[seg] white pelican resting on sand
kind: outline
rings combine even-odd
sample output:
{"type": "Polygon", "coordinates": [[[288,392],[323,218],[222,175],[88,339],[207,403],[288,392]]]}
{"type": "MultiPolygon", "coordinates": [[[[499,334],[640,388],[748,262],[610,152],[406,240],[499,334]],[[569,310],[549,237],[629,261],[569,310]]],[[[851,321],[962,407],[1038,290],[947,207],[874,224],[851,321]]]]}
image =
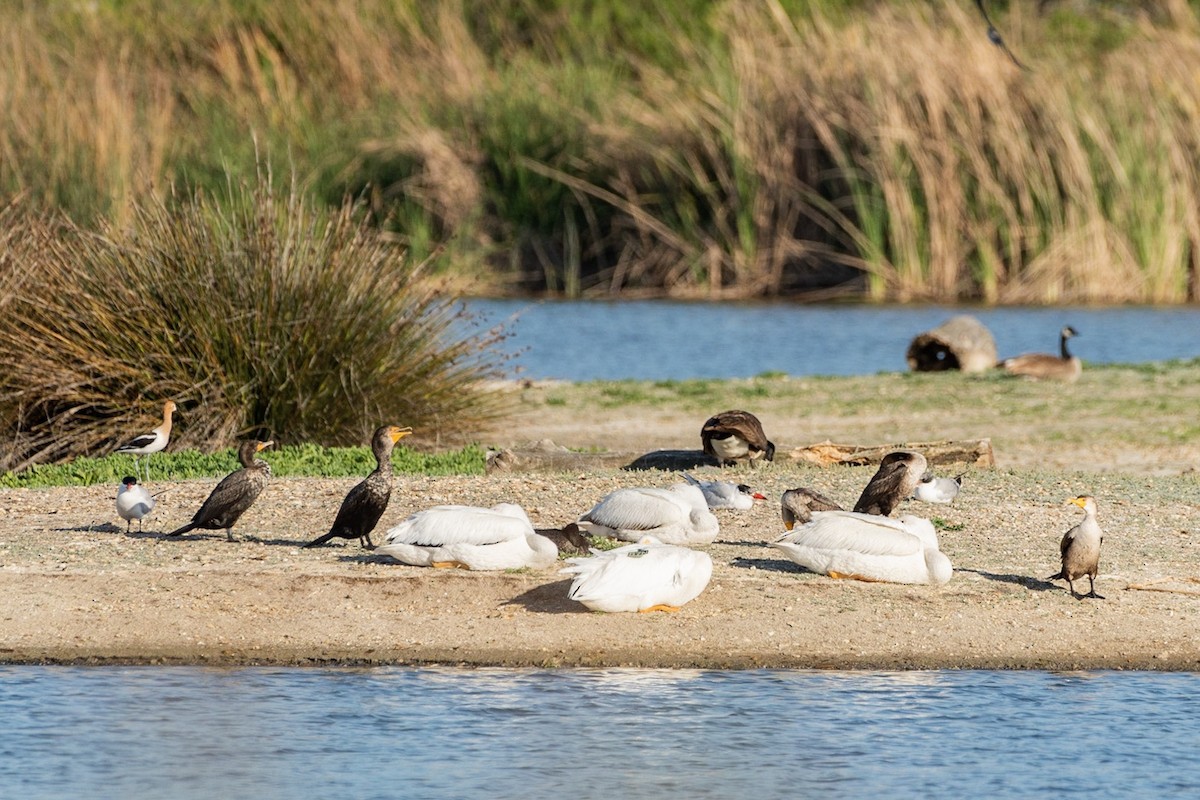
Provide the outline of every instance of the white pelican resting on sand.
{"type": "Polygon", "coordinates": [[[503,503],[490,508],[451,505],[435,507],[415,513],[388,531],[385,543],[374,552],[388,555],[405,564],[416,566],[455,567],[473,570],[496,570],[546,567],[557,561],[558,551],[553,541],[536,533],[530,520],[521,507],[510,503],[503,503]]]}
{"type": "MultiPolygon", "coordinates": [[[[169,441],[172,427],[172,415],[177,407],[173,401],[168,400],[164,403],[163,412],[163,420],[161,424],[148,433],[137,436],[121,445],[115,452],[133,455],[135,462],[135,472],[140,477],[138,472],[139,456],[146,456],[164,450],[169,441]]],[[[147,482],[149,481],[148,464],[148,458],[145,473],[147,482]]]]}
{"type": "Polygon", "coordinates": [[[932,522],[909,514],[895,520],[883,516],[841,511],[812,512],[811,520],[787,533],[769,545],[783,551],[790,560],[812,571],[837,578],[910,584],[945,584],[952,577],[952,567],[948,558],[940,552],[932,522]]]}
{"type": "Polygon", "coordinates": [[[738,510],[748,510],[752,508],[755,500],[766,500],[765,496],[744,484],[737,484],[727,481],[701,481],[685,471],[682,476],[691,484],[700,489],[710,509],[725,508],[732,508],[738,510]]]}
{"type": "Polygon", "coordinates": [[[711,578],[713,563],[708,554],[679,546],[664,544],[651,537],[645,537],[640,542],[607,551],[593,551],[593,556],[567,559],[570,565],[560,572],[576,576],[568,592],[568,598],[579,602],[594,611],[621,612],[676,611],[703,591],[711,578]]]}
{"type": "Polygon", "coordinates": [[[691,484],[677,484],[669,488],[623,488],[611,492],[578,520],[579,528],[589,535],[637,542],[650,535],[665,544],[706,544],[714,541],[719,531],[719,522],[709,509],[701,489],[691,484]]]}
{"type": "Polygon", "coordinates": [[[123,478],[116,497],[116,510],[119,517],[127,521],[127,534],[130,530],[131,521],[135,519],[139,521],[139,533],[141,530],[142,518],[153,510],[156,504],[155,498],[142,486],[137,483],[137,479],[132,476],[123,478]]]}

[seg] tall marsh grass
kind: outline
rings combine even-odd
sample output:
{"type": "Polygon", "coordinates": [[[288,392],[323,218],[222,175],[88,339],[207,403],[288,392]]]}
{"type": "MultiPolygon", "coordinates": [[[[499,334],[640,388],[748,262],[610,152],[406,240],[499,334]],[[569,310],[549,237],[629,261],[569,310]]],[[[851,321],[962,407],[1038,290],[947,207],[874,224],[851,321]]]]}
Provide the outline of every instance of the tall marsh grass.
{"type": "Polygon", "coordinates": [[[110,451],[123,440],[152,427],[165,398],[179,404],[173,446],[212,449],[251,435],[285,444],[358,445],[382,422],[412,425],[416,445],[458,436],[502,411],[499,399],[483,383],[497,374],[498,356],[490,349],[503,332],[466,333],[456,325],[465,312],[421,274],[426,265],[407,260],[401,248],[356,218],[352,204],[332,211],[321,210],[296,190],[277,194],[266,175],[253,185],[230,183],[220,198],[208,194],[141,201],[131,209],[129,225],[92,231],[38,219],[17,220],[18,210],[6,210],[5,228],[24,232],[0,243],[6,250],[1,276],[7,296],[0,321],[0,430],[6,432],[0,467],[14,469],[32,463],[110,451]]]}
{"type": "Polygon", "coordinates": [[[254,178],[258,147],[297,166],[305,191],[335,210],[347,195],[359,198],[418,261],[438,251],[436,266],[476,292],[535,289],[568,294],[647,292],[710,297],[837,293],[880,300],[976,300],[995,303],[1200,301],[1200,80],[1200,2],[1115,2],[990,4],[992,16],[1031,70],[1019,70],[990,40],[971,2],[766,1],[577,4],[561,0],[286,2],[245,1],[181,6],[169,15],[144,2],[30,6],[13,13],[0,37],[0,92],[7,114],[0,121],[0,189],[66,212],[80,226],[126,225],[145,195],[166,196],[172,186],[199,188],[218,198],[226,174],[254,178]]]}

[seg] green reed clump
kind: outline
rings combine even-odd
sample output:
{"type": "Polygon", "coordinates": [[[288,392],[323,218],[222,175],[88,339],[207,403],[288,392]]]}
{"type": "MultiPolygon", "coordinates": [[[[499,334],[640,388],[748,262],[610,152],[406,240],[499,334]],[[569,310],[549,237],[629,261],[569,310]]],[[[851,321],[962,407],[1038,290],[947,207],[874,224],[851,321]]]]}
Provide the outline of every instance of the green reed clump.
{"type": "Polygon", "coordinates": [[[352,205],[328,212],[315,208],[296,187],[278,194],[265,174],[252,187],[230,184],[226,195],[144,201],[135,208],[128,228],[107,227],[97,234],[71,227],[51,235],[32,235],[9,266],[12,291],[0,324],[0,426],[5,431],[6,451],[0,464],[7,468],[111,450],[129,436],[151,427],[164,399],[178,403],[174,443],[210,450],[251,434],[283,443],[360,444],[383,422],[412,425],[419,443],[459,436],[501,412],[501,401],[482,384],[497,375],[499,330],[474,332],[462,326],[465,311],[421,276],[422,265],[407,260],[399,247],[356,219],[352,205]]]}

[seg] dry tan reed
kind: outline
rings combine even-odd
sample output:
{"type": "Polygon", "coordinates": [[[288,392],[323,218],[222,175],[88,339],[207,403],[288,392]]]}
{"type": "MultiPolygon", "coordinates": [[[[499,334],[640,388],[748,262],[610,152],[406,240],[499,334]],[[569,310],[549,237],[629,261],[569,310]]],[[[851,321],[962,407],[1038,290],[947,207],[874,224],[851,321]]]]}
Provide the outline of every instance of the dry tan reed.
{"type": "Polygon", "coordinates": [[[459,271],[486,270],[503,280],[538,273],[544,285],[585,292],[652,291],[691,296],[755,296],[830,289],[883,300],[981,300],[989,302],[1181,302],[1200,299],[1200,19],[1186,0],[1167,0],[1142,15],[1117,20],[1121,38],[1099,51],[1055,40],[1051,18],[1014,3],[998,21],[1031,70],[1023,72],[992,44],[972,4],[958,0],[875,4],[844,13],[789,16],[781,3],[732,0],[712,7],[709,40],[674,27],[673,59],[653,61],[636,52],[582,55],[569,6],[555,7],[521,29],[502,16],[516,7],[527,14],[541,5],[357,1],[350,3],[199,4],[142,19],[103,4],[54,13],[30,7],[12,15],[0,39],[0,90],[8,116],[0,125],[0,187],[69,211],[78,222],[128,223],[139,197],[192,181],[215,188],[227,173],[252,174],[258,147],[292,163],[330,202],[361,193],[406,242],[431,250],[444,242],[459,271]]]}

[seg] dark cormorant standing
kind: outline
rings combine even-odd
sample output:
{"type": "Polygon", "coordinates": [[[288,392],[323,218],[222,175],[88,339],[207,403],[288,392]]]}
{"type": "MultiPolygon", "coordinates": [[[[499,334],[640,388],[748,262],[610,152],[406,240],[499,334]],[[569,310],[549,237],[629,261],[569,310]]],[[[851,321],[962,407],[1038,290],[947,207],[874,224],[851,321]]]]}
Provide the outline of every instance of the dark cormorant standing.
{"type": "Polygon", "coordinates": [[[171,532],[166,536],[177,536],[197,528],[210,529],[225,529],[228,541],[234,541],[231,529],[244,512],[249,509],[266,486],[271,473],[270,466],[266,461],[256,458],[257,453],[274,442],[244,441],[239,448],[239,461],[244,467],[228,475],[220,481],[189,523],[171,532]]]}
{"type": "Polygon", "coordinates": [[[412,433],[411,427],[383,426],[376,430],[372,438],[371,448],[377,462],[377,467],[367,478],[352,488],[346,496],[328,533],[305,545],[311,547],[319,546],[334,538],[359,538],[361,545],[369,549],[375,548],[369,537],[388,506],[392,489],[391,453],[395,444],[399,439],[412,433]]]}
{"type": "Polygon", "coordinates": [[[899,503],[910,497],[926,472],[927,460],[922,454],[912,451],[895,451],[884,456],[877,471],[864,490],[853,509],[854,512],[888,516],[899,503]]]}

